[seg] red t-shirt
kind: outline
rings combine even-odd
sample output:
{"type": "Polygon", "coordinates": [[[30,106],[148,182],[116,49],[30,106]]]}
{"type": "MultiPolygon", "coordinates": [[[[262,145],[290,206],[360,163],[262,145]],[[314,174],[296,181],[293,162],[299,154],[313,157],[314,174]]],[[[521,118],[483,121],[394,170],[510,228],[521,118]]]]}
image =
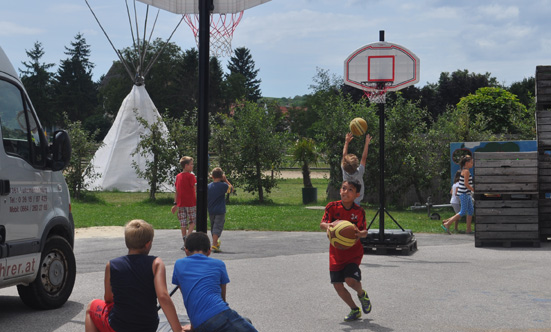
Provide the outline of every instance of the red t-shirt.
{"type": "Polygon", "coordinates": [[[177,198],[176,205],[179,207],[191,207],[196,206],[196,188],[195,186],[196,182],[196,178],[192,173],[188,172],[180,172],[176,177],[175,186],[177,194],[177,198]]]}
{"type": "MultiPolygon", "coordinates": [[[[365,211],[359,205],[355,204],[348,210],[343,206],[342,201],[335,201],[329,203],[326,207],[322,222],[330,223],[336,220],[347,220],[356,225],[360,231],[365,230],[366,228],[365,211]]],[[[364,253],[363,246],[359,240],[351,248],[344,250],[335,248],[331,244],[329,254],[330,262],[329,271],[341,271],[347,264],[354,263],[360,266],[364,253]]]]}

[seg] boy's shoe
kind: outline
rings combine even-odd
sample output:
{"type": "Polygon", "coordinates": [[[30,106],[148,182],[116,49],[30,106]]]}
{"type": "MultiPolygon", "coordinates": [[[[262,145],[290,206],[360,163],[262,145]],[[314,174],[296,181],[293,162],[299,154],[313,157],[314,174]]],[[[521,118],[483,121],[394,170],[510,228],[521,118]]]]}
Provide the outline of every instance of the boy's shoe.
{"type": "Polygon", "coordinates": [[[349,322],[347,321],[351,321],[358,320],[360,317],[361,319],[361,312],[358,307],[357,309],[352,309],[348,315],[344,318],[344,321],[349,322]]]}
{"type": "Polygon", "coordinates": [[[372,307],[367,293],[364,289],[364,293],[363,296],[358,296],[359,299],[361,303],[363,312],[367,314],[371,312],[372,307]]]}
{"type": "Polygon", "coordinates": [[[221,252],[220,245],[221,247],[221,242],[219,238],[216,245],[212,245],[211,248],[212,251],[216,253],[217,253],[221,252]]]}

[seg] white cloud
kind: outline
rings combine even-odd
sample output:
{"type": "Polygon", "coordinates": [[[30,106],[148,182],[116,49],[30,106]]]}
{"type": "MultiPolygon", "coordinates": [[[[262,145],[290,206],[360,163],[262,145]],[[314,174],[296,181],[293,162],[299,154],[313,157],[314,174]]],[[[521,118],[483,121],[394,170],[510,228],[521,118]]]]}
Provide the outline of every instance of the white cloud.
{"type": "Polygon", "coordinates": [[[490,20],[494,19],[497,20],[509,20],[518,19],[520,11],[518,7],[514,6],[503,6],[496,4],[491,5],[483,6],[478,7],[474,13],[475,15],[477,14],[485,19],[490,20]]]}
{"type": "Polygon", "coordinates": [[[11,22],[5,21],[0,21],[0,35],[7,36],[11,36],[11,37],[19,35],[34,35],[41,34],[45,31],[37,28],[34,28],[11,22]]]}

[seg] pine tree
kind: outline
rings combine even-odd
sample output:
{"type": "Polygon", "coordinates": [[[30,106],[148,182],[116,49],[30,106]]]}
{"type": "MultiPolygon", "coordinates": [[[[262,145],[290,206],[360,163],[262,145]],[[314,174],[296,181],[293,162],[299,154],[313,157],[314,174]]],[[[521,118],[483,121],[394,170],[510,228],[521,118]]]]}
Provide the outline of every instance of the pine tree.
{"type": "Polygon", "coordinates": [[[20,70],[21,75],[21,79],[26,88],[28,94],[39,117],[41,118],[44,125],[49,126],[54,125],[60,117],[58,113],[52,108],[52,87],[53,73],[47,71],[55,65],[51,63],[41,63],[40,60],[44,55],[44,50],[41,43],[37,41],[31,51],[26,50],[26,54],[30,58],[30,62],[21,62],[26,69],[20,70]]]}
{"type": "Polygon", "coordinates": [[[247,100],[255,102],[262,97],[260,86],[261,80],[257,78],[259,69],[255,69],[255,63],[249,50],[244,47],[234,49],[234,56],[231,57],[227,67],[230,72],[230,78],[232,75],[239,74],[245,78],[245,87],[246,93],[245,97],[247,100]]]}
{"type": "Polygon", "coordinates": [[[67,48],[65,53],[69,57],[61,62],[55,77],[54,92],[55,93],[54,104],[59,113],[66,112],[70,121],[82,121],[86,128],[86,119],[92,116],[97,105],[97,88],[92,79],[92,71],[94,64],[89,61],[90,51],[90,47],[81,33],[78,33],[75,37],[75,41],[70,43],[72,48],[67,48]]]}

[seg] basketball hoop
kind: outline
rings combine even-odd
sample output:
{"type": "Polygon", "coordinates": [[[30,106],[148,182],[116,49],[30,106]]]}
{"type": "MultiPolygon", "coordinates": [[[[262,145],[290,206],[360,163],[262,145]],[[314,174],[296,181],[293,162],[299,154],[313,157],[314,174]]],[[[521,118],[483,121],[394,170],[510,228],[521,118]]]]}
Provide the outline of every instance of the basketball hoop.
{"type": "Polygon", "coordinates": [[[360,82],[367,89],[363,90],[364,92],[364,96],[368,98],[371,103],[375,103],[380,104],[386,102],[386,95],[390,86],[392,86],[393,81],[379,81],[375,82],[360,82]]]}
{"type": "MultiPolygon", "coordinates": [[[[243,15],[243,11],[235,13],[212,13],[210,16],[210,54],[216,56],[230,56],[232,52],[231,42],[233,37],[233,34],[243,15]]],[[[199,46],[199,14],[185,14],[184,19],[193,31],[198,48],[199,46]]]]}

